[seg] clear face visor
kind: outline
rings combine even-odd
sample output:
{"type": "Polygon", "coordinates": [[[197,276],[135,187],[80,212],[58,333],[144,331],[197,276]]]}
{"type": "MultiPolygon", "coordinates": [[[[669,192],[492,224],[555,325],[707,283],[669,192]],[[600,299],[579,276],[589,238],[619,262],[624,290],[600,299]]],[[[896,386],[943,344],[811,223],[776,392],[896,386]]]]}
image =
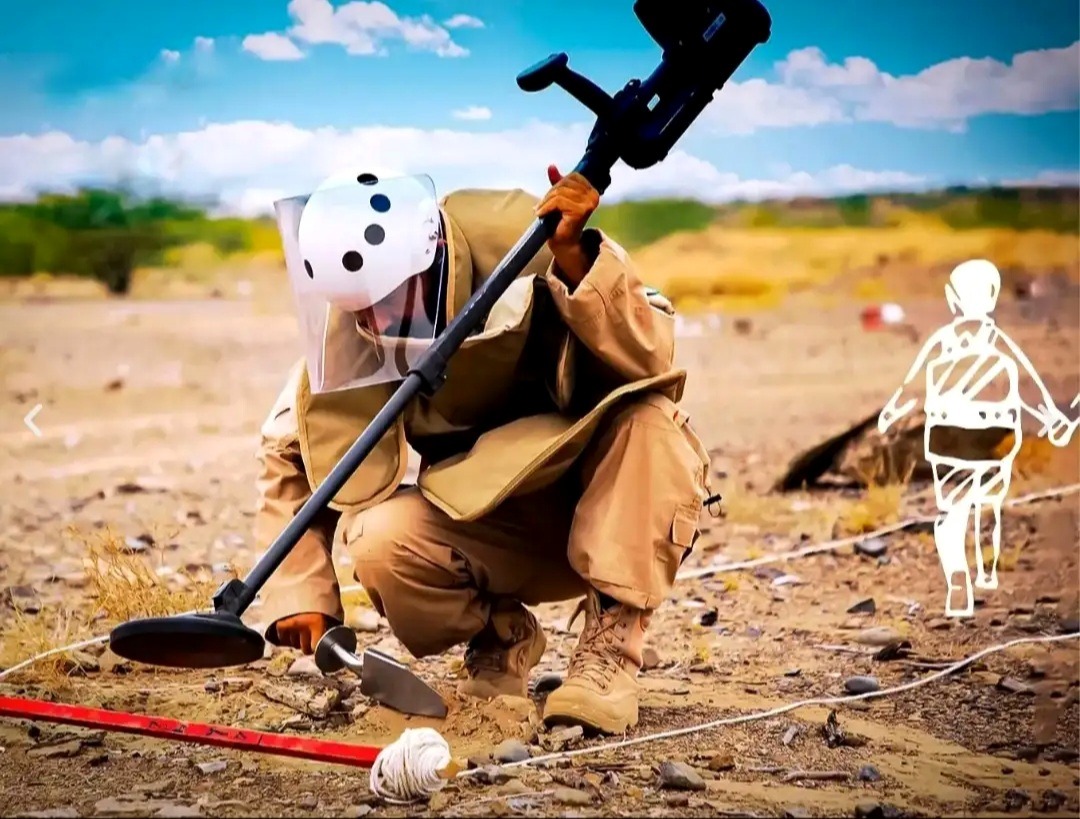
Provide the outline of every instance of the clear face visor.
{"type": "Polygon", "coordinates": [[[275,210],[296,309],[311,388],[317,394],[402,380],[432,343],[438,331],[448,272],[448,254],[434,184],[427,175],[378,179],[369,173],[333,177],[310,194],[275,201],[275,210]]]}

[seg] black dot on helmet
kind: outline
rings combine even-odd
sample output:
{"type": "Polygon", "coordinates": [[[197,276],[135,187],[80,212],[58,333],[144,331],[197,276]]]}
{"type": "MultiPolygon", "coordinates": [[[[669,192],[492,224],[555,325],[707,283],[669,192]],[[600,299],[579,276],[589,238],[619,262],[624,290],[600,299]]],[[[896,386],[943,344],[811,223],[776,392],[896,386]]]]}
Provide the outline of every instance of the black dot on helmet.
{"type": "Polygon", "coordinates": [[[378,183],[378,178],[374,174],[368,173],[364,173],[357,176],[358,183],[364,185],[374,185],[378,183]]]}
{"type": "Polygon", "coordinates": [[[370,224],[365,230],[364,237],[367,242],[372,245],[377,245],[382,243],[385,238],[385,231],[379,224],[370,224]]]}
{"type": "Polygon", "coordinates": [[[357,272],[363,267],[363,259],[360,253],[356,251],[347,251],[342,258],[342,264],[345,269],[350,272],[357,272]]]}
{"type": "Polygon", "coordinates": [[[304,267],[306,271],[308,276],[313,279],[313,269],[309,261],[304,260],[304,267]]]}
{"type": "Polygon", "coordinates": [[[376,212],[383,213],[387,212],[390,208],[391,204],[389,198],[384,194],[374,194],[370,200],[370,205],[376,212]]]}

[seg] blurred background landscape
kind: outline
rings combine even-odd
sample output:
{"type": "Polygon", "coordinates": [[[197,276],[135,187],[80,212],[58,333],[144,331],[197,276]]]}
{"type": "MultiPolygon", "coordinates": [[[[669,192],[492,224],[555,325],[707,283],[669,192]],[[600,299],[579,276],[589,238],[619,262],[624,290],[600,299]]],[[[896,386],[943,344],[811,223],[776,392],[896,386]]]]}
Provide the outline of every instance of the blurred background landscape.
{"type": "MultiPolygon", "coordinates": [[[[1076,281],[1080,228],[1080,189],[1072,187],[953,188],[916,193],[863,193],[830,198],[807,197],[712,204],[690,199],[656,198],[603,204],[591,222],[632,251],[647,283],[662,290],[684,314],[713,309],[775,306],[784,295],[808,290],[835,291],[828,286],[847,281],[853,298],[869,300],[933,292],[941,286],[941,271],[973,256],[991,258],[1003,271],[1008,283],[1021,287],[1031,276],[1052,276],[1076,281]]],[[[287,292],[280,241],[273,219],[218,215],[208,206],[168,198],[140,198],[124,190],[91,188],[68,194],[45,194],[30,202],[0,204],[0,276],[6,296],[31,298],[106,295],[157,296],[287,292]]]]}
{"type": "MultiPolygon", "coordinates": [[[[915,0],[902,4],[774,0],[772,40],[754,52],[662,164],[642,173],[619,167],[593,223],[629,249],[642,278],[676,305],[677,364],[689,373],[681,404],[707,447],[723,514],[705,515],[682,579],[652,620],[636,737],[869,686],[903,686],[996,643],[1080,632],[1080,440],[1055,448],[1034,417],[986,442],[980,457],[1001,457],[1023,432],[1001,542],[999,589],[977,591],[972,618],[943,618],[945,586],[932,532],[936,508],[918,410],[888,436],[877,434],[876,415],[904,379],[926,339],[952,318],[942,288],[957,263],[983,257],[1000,268],[1004,285],[995,318],[1036,368],[1062,412],[1076,419],[1080,373],[1080,7],[1057,0],[915,0]]],[[[437,0],[190,0],[172,5],[115,0],[74,6],[11,4],[0,43],[0,464],[9,491],[0,507],[0,669],[95,636],[128,618],[202,606],[223,579],[245,572],[268,545],[253,540],[259,430],[301,349],[271,204],[344,169],[432,176],[440,195],[465,187],[520,188],[542,195],[547,163],[572,168],[590,131],[581,106],[558,91],[524,95],[513,79],[528,64],[558,50],[609,92],[653,67],[660,54],[624,2],[437,0]]],[[[477,778],[449,786],[427,815],[638,815],[643,808],[665,815],[904,816],[1080,814],[1080,661],[1074,641],[1010,648],[914,691],[775,717],[576,759],[571,767],[519,768],[503,786],[477,778]],[[689,792],[658,777],[662,762],[686,764],[702,782],[689,792]]],[[[367,794],[366,773],[112,734],[105,736],[0,719],[0,815],[399,815],[367,794]]],[[[1,693],[381,745],[420,723],[369,703],[286,648],[244,668],[189,672],[134,666],[99,643],[55,653],[0,680],[1,693]]],[[[518,738],[534,756],[554,747],[527,704],[456,702],[440,730],[459,756],[484,765],[502,738],[518,738]]],[[[360,642],[403,659],[441,691],[454,690],[462,651],[414,662],[370,606],[339,541],[336,563],[348,620],[360,642]]],[[[570,601],[535,608],[549,641],[539,672],[563,673],[574,641],[570,601]]],[[[1020,390],[1033,407],[1043,399],[1028,378],[1020,390]]],[[[245,617],[260,629],[258,604],[245,617]]]]}

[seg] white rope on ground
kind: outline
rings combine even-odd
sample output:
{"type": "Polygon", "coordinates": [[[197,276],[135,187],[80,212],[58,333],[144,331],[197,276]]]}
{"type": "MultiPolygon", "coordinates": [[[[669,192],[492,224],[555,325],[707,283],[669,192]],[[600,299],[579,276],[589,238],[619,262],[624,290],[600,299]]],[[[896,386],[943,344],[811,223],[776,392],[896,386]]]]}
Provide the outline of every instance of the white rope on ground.
{"type": "MultiPolygon", "coordinates": [[[[770,709],[716,720],[692,726],[574,750],[553,753],[499,766],[503,770],[617,750],[636,745],[662,741],[718,728],[772,718],[805,707],[837,704],[894,695],[913,690],[945,677],[991,654],[998,653],[1019,645],[1062,642],[1080,637],[1080,633],[1020,638],[988,647],[927,676],[898,686],[859,694],[810,698],[770,709]]],[[[445,785],[445,778],[439,774],[451,763],[449,745],[433,728],[406,729],[400,738],[383,749],[377,757],[371,775],[371,791],[388,802],[406,804],[427,799],[445,785]]],[[[457,779],[481,775],[486,769],[479,768],[456,773],[457,779]]]]}
{"type": "MultiPolygon", "coordinates": [[[[107,642],[111,635],[102,635],[68,645],[43,652],[24,660],[9,668],[0,670],[0,680],[44,659],[56,655],[78,650],[107,642]]],[[[181,616],[199,613],[206,610],[191,610],[173,616],[181,616]]]]}
{"type": "Polygon", "coordinates": [[[43,659],[59,654],[82,649],[108,641],[109,637],[106,635],[89,639],[84,641],[53,649],[46,651],[25,660],[7,669],[0,671],[0,680],[25,668],[43,659]]]}
{"type": "MultiPolygon", "coordinates": [[[[749,560],[682,571],[677,574],[676,579],[683,580],[742,570],[772,563],[785,561],[831,551],[876,537],[881,537],[918,524],[932,522],[937,519],[938,514],[922,516],[914,516],[876,530],[845,538],[828,541],[802,548],[749,560]]],[[[1039,492],[1031,493],[1006,501],[1005,505],[1010,507],[1030,504],[1041,500],[1064,497],[1080,491],[1080,483],[1074,483],[1039,492]]],[[[340,593],[345,594],[363,591],[363,585],[356,584],[340,588],[340,593]]]]}
{"type": "MultiPolygon", "coordinates": [[[[432,728],[409,729],[379,753],[371,770],[370,786],[373,793],[388,802],[407,804],[428,798],[443,787],[447,780],[443,772],[452,762],[448,742],[432,728]]],[[[893,695],[915,689],[947,676],[986,656],[1020,645],[1059,642],[1080,637],[1080,633],[1020,638],[991,646],[918,680],[878,691],[850,695],[813,698],[783,705],[764,711],[716,720],[698,725],[590,747],[544,755],[519,762],[504,764],[502,768],[513,768],[610,751],[645,743],[661,741],[717,728],[771,718],[805,707],[838,704],[893,695]]],[[[912,518],[871,533],[822,544],[760,560],[766,562],[788,559],[793,555],[812,554],[890,532],[921,522],[934,520],[936,516],[912,518]]],[[[42,653],[0,673],[0,679],[46,657],[106,641],[109,637],[105,636],[42,653]]],[[[1080,484],[1072,484],[1042,492],[1034,493],[1009,501],[1006,505],[1015,506],[1049,498],[1062,497],[1080,490],[1080,484]]],[[[740,563],[706,570],[706,573],[719,573],[744,568],[740,563]]],[[[456,773],[457,778],[480,774],[480,769],[456,773]]]]}
{"type": "MultiPolygon", "coordinates": [[[[933,522],[940,516],[936,513],[930,515],[914,516],[870,532],[824,542],[815,545],[754,559],[727,564],[714,565],[685,571],[678,573],[676,580],[692,579],[751,568],[771,563],[785,561],[831,551],[877,537],[881,537],[920,524],[933,522]]],[[[1080,490],[1080,482],[1040,492],[1032,493],[1006,501],[1005,506],[1017,506],[1029,504],[1041,500],[1064,497],[1080,490]]]]}
{"type": "MultiPolygon", "coordinates": [[[[839,696],[813,698],[783,705],[768,710],[715,720],[706,723],[610,743],[535,757],[519,762],[504,764],[501,768],[512,768],[616,750],[635,745],[665,740],[709,730],[719,727],[735,725],[770,718],[805,707],[820,705],[831,705],[898,694],[918,688],[945,677],[991,654],[998,653],[1019,645],[1058,642],[1080,638],[1080,631],[1063,635],[1047,635],[1019,638],[983,649],[972,655],[918,680],[873,692],[839,696]]],[[[466,777],[480,774],[481,768],[460,772],[458,777],[466,777]]]]}
{"type": "MultiPolygon", "coordinates": [[[[770,563],[785,561],[833,550],[875,537],[880,537],[920,523],[933,522],[938,515],[930,515],[919,517],[912,517],[877,530],[850,537],[825,542],[795,550],[746,561],[685,571],[677,574],[677,580],[690,579],[751,568],[770,563]]],[[[1080,491],[1080,482],[1028,494],[1006,501],[1005,506],[1022,506],[1042,500],[1063,497],[1080,491]]],[[[106,641],[108,637],[102,636],[82,644],[75,644],[51,650],[30,658],[9,669],[0,672],[0,679],[52,655],[85,647],[106,641]]],[[[341,588],[340,593],[345,594],[364,590],[362,585],[356,584],[341,588]]],[[[257,607],[261,601],[256,600],[251,607],[257,607]]]]}

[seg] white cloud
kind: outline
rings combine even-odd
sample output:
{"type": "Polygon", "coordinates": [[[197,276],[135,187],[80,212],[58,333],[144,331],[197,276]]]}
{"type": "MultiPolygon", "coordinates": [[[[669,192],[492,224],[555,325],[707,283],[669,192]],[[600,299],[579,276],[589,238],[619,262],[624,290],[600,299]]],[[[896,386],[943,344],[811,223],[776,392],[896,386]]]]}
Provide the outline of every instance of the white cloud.
{"type": "MultiPolygon", "coordinates": [[[[325,177],[344,168],[383,174],[430,174],[441,192],[467,187],[520,187],[540,195],[547,187],[545,167],[552,162],[565,171],[577,160],[590,128],[586,125],[557,126],[536,122],[514,129],[483,133],[454,130],[372,126],[345,130],[322,128],[311,130],[280,122],[241,121],[175,134],[153,135],[135,142],[115,137],[96,142],[81,141],[61,132],[0,138],[0,192],[26,193],[36,190],[66,190],[80,183],[143,180],[151,190],[187,196],[218,196],[225,210],[249,215],[269,211],[275,198],[308,192],[325,177]]],[[[865,170],[841,166],[813,174],[782,169],[771,178],[749,179],[720,169],[702,158],[677,149],[663,163],[641,172],[617,165],[606,201],[659,195],[696,197],[706,201],[836,193],[862,190],[919,188],[934,181],[902,172],[865,170]]]]}
{"type": "Polygon", "coordinates": [[[1054,169],[1039,172],[1033,176],[1007,180],[1002,180],[1002,184],[1011,186],[1024,187],[1080,187],[1080,170],[1076,169],[1068,170],[1060,170],[1054,169]]]}
{"type": "Polygon", "coordinates": [[[248,51],[261,59],[269,61],[289,61],[303,59],[305,55],[292,40],[278,33],[269,32],[257,35],[247,35],[243,40],[241,46],[244,51],[248,51]]]}
{"type": "Polygon", "coordinates": [[[444,22],[444,26],[449,29],[462,28],[484,28],[483,21],[473,16],[465,14],[455,14],[444,22]]]}
{"type": "Polygon", "coordinates": [[[179,61],[181,55],[179,51],[167,49],[163,49],[160,54],[162,60],[167,63],[175,63],[179,61]]]}
{"type": "Polygon", "coordinates": [[[460,120],[472,121],[489,120],[492,116],[492,112],[488,107],[474,105],[461,109],[456,110],[452,112],[453,117],[460,120]]]}
{"type": "Polygon", "coordinates": [[[341,46],[348,54],[356,56],[386,55],[385,41],[399,40],[414,49],[433,53],[441,57],[463,57],[469,54],[468,50],[454,42],[448,29],[440,25],[429,15],[402,18],[383,2],[355,0],[336,7],[327,0],[290,0],[287,11],[294,24],[284,32],[274,32],[258,35],[250,35],[244,39],[244,48],[266,59],[300,59],[303,55],[296,43],[341,46]]]}
{"type": "Polygon", "coordinates": [[[213,38],[201,36],[196,36],[194,40],[194,44],[197,51],[203,51],[205,52],[214,50],[215,42],[213,38]]]}
{"type": "Polygon", "coordinates": [[[1034,115],[1080,108],[1080,40],[1065,48],[1035,50],[1016,54],[1010,62],[964,57],[937,63],[916,74],[896,76],[886,73],[865,57],[850,57],[839,63],[830,63],[820,49],[812,47],[793,51],[776,65],[777,83],[759,79],[728,83],[706,112],[704,121],[717,130],[733,133],[750,133],[760,128],[805,126],[834,122],[885,122],[901,127],[963,131],[969,119],[988,114],[1034,115]]]}

